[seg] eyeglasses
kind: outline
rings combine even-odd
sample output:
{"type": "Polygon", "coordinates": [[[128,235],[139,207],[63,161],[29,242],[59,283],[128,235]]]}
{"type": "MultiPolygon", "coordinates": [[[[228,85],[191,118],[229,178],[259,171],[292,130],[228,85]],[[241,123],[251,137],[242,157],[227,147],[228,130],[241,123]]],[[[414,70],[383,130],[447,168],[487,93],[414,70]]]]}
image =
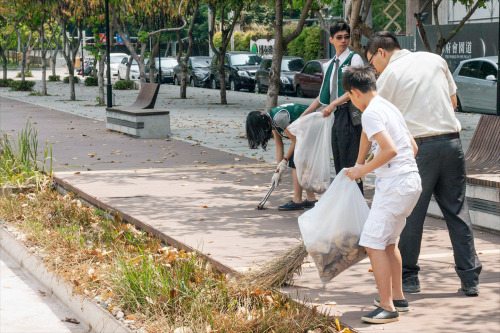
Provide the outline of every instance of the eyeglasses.
{"type": "Polygon", "coordinates": [[[346,35],[340,36],[342,35],[338,35],[334,37],[336,38],[334,39],[340,40],[344,39],[346,40],[350,39],[350,35],[346,35]]]}
{"type": "Polygon", "coordinates": [[[369,65],[373,66],[372,61],[373,57],[378,53],[376,52],[372,54],[372,55],[368,61],[369,65]]]}

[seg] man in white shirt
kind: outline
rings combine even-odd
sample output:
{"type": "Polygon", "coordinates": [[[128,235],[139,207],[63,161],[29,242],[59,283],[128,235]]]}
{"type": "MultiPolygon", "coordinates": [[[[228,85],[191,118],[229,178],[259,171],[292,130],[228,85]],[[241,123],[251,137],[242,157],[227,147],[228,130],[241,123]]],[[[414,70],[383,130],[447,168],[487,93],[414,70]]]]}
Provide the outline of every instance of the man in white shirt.
{"type": "MultiPolygon", "coordinates": [[[[334,23],[330,28],[330,43],[334,45],[336,53],[332,60],[326,63],[323,67],[325,74],[319,96],[317,97],[303,114],[305,115],[315,111],[323,105],[327,106],[322,110],[324,117],[329,117],[333,111],[335,119],[332,129],[332,149],[336,174],[346,167],[350,167],[354,166],[357,158],[361,133],[361,115],[360,111],[354,108],[347,94],[342,88],[341,82],[342,72],[346,67],[350,66],[359,67],[364,65],[362,58],[348,48],[350,40],[350,27],[345,21],[341,20],[334,23]]],[[[362,191],[362,183],[359,183],[360,188],[362,191]]]]}
{"type": "MultiPolygon", "coordinates": [[[[454,252],[455,269],[461,281],[461,287],[467,296],[477,296],[479,292],[479,277],[482,267],[475,250],[471,221],[465,195],[466,183],[465,160],[459,136],[461,126],[454,113],[456,106],[456,86],[444,58],[431,53],[402,50],[394,34],[382,31],[375,34],[368,42],[365,49],[367,59],[380,75],[377,81],[378,94],[392,103],[401,111],[409,129],[418,146],[417,164],[422,181],[422,194],[412,213],[407,219],[407,223],[401,235],[399,246],[401,252],[403,265],[403,290],[407,292],[420,292],[418,257],[420,252],[424,220],[433,193],[446,221],[454,252]]],[[[361,147],[369,143],[362,142],[361,147]]]]}

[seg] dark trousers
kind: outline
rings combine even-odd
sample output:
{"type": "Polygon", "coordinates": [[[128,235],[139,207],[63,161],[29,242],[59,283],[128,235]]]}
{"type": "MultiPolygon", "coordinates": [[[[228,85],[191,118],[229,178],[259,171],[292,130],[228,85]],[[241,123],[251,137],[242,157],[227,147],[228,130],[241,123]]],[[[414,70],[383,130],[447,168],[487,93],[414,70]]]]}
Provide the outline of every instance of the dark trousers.
{"type": "MultiPolygon", "coordinates": [[[[358,155],[360,140],[362,129],[362,125],[353,126],[351,121],[348,107],[344,107],[336,110],[334,114],[335,120],[332,129],[332,148],[335,170],[337,174],[344,168],[355,166],[358,155]]],[[[358,185],[363,194],[363,184],[361,181],[358,185]]]]}
{"type": "Polygon", "coordinates": [[[444,216],[453,248],[456,272],[463,283],[468,286],[474,286],[478,284],[478,277],[482,268],[481,264],[475,250],[471,221],[465,195],[466,185],[465,159],[460,140],[458,138],[450,140],[436,141],[420,144],[416,159],[422,182],[422,193],[412,213],[407,219],[406,225],[400,237],[399,246],[402,258],[403,268],[403,278],[411,276],[417,276],[419,270],[418,259],[420,253],[424,221],[432,194],[433,194],[444,216]]]}

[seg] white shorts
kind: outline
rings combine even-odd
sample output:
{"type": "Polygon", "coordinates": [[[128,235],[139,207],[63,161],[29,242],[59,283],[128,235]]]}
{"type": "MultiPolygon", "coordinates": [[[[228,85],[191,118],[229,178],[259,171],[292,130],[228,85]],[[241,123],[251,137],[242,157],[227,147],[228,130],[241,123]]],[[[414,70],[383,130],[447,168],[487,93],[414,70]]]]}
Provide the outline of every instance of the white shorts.
{"type": "Polygon", "coordinates": [[[375,182],[375,192],[370,212],[360,237],[359,245],[370,248],[384,251],[387,245],[396,244],[401,233],[406,223],[406,218],[410,215],[420,196],[422,190],[420,177],[418,172],[412,172],[392,177],[385,177],[377,178],[375,182]]]}

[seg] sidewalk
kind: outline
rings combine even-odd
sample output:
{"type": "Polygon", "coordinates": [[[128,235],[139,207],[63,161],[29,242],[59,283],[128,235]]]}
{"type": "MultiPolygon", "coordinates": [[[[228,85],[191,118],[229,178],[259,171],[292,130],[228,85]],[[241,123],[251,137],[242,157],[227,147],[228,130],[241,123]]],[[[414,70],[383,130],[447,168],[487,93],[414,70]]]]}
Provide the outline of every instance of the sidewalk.
{"type": "MultiPolygon", "coordinates": [[[[53,146],[56,176],[96,202],[110,206],[177,241],[200,250],[225,266],[244,271],[261,263],[280,252],[298,243],[299,231],[296,219],[300,212],[277,212],[276,206],[289,199],[291,191],[290,175],[285,176],[284,185],[274,191],[266,206],[270,210],[256,211],[255,207],[267,191],[270,166],[255,159],[241,156],[239,149],[246,143],[233,143],[237,140],[232,130],[220,144],[234,145],[236,154],[178,140],[141,140],[105,131],[103,122],[88,119],[22,102],[0,98],[0,129],[10,134],[23,128],[28,118],[38,128],[40,141],[49,140],[53,146]]],[[[317,304],[320,310],[340,315],[343,322],[362,331],[417,332],[500,331],[500,236],[476,231],[476,247],[484,267],[481,276],[481,295],[477,298],[466,297],[459,291],[460,283],[454,272],[452,252],[444,221],[427,217],[421,261],[422,269],[422,293],[408,296],[412,307],[411,313],[403,314],[399,322],[388,325],[365,325],[360,322],[361,313],[373,309],[372,304],[376,291],[369,263],[365,261],[345,272],[331,282],[326,289],[322,289],[315,267],[310,263],[304,264],[304,274],[298,278],[295,285],[284,290],[295,298],[317,304]],[[324,305],[334,301],[337,305],[324,305]]],[[[240,106],[237,111],[214,105],[211,111],[220,121],[248,113],[240,106]]],[[[250,99],[245,106],[263,105],[255,100],[259,95],[243,93],[229,94],[230,101],[250,99]]],[[[199,110],[179,117],[200,117],[200,127],[192,127],[191,131],[206,139],[202,124],[205,119],[199,110]]],[[[164,99],[163,103],[193,104],[193,99],[184,101],[164,99]]],[[[188,89],[188,96],[205,90],[188,89]]],[[[176,106],[173,113],[190,112],[176,106]]],[[[172,123],[173,130],[179,134],[181,129],[172,123]]],[[[242,122],[225,127],[239,126],[242,132],[242,122]]]]}

